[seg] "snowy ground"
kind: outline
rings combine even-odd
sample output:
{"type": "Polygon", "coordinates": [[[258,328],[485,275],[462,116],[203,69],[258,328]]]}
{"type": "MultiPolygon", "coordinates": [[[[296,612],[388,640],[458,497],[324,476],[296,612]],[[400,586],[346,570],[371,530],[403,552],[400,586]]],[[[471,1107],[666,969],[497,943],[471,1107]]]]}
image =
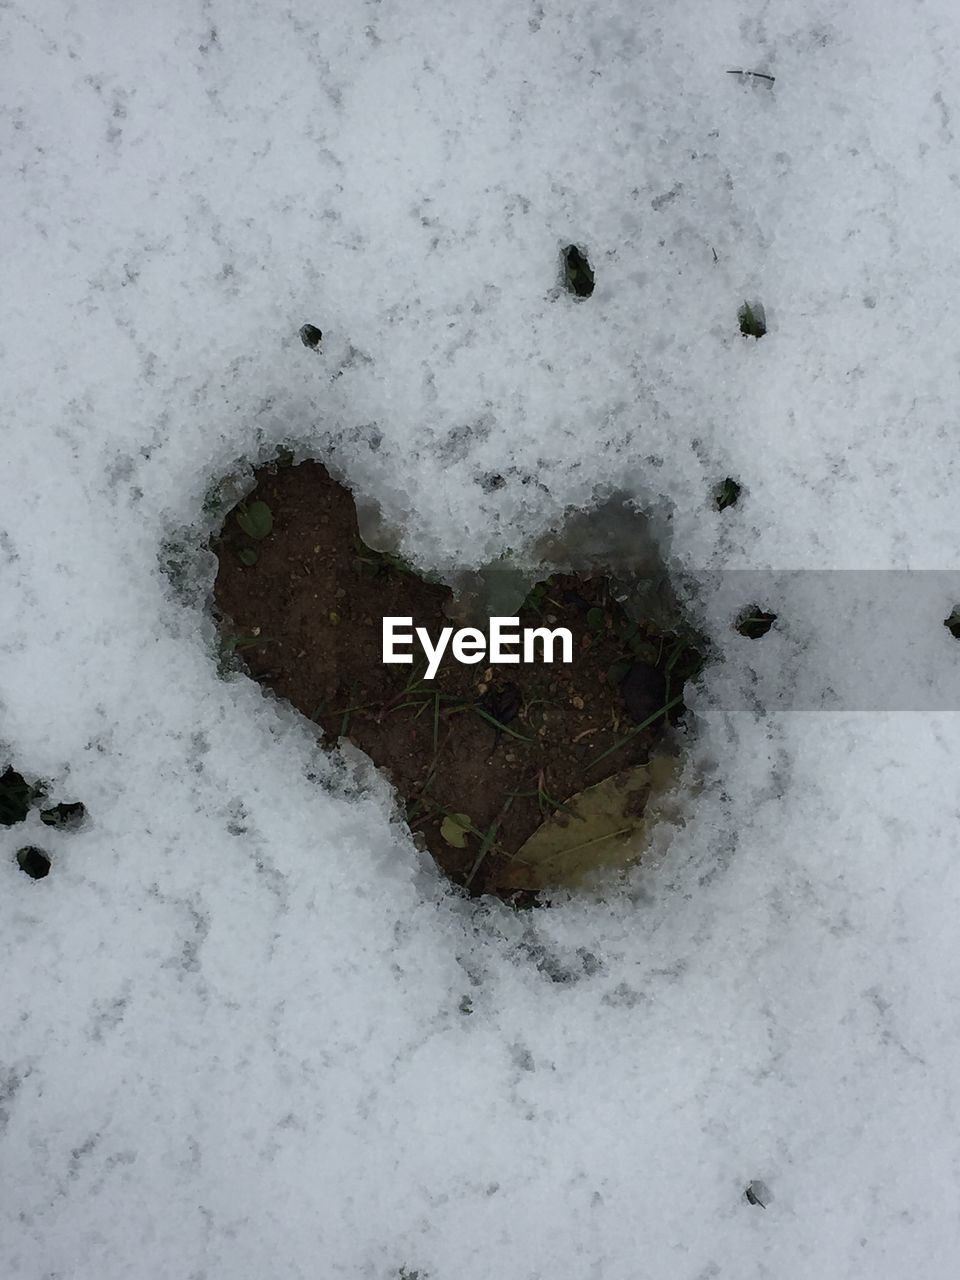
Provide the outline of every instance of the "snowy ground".
{"type": "MultiPolygon", "coordinates": [[[[590,506],[616,485],[670,513],[672,562],[687,570],[960,569],[957,499],[960,330],[960,16],[951,0],[782,3],[458,3],[1,0],[3,245],[0,757],[90,810],[84,832],[0,828],[3,1000],[0,1006],[0,1275],[26,1278],[470,1280],[656,1280],[954,1277],[960,1240],[957,698],[899,710],[874,689],[872,711],[748,709],[749,663],[765,653],[789,700],[797,652],[836,620],[844,597],[771,598],[783,624],[760,643],[741,639],[702,601],[722,654],[695,699],[689,773],[702,787],[656,865],[621,892],[520,918],[448,894],[395,821],[389,788],[362,766],[319,753],[304,723],[242,678],[219,679],[207,602],[214,564],[197,556],[176,590],[158,568],[168,543],[205,537],[204,493],[224,473],[285,443],[331,460],[425,565],[475,564],[538,537],[569,505],[590,506]],[[588,302],[555,295],[559,248],[571,240],[589,248],[598,283],[588,302]],[[36,883],[17,870],[15,849],[33,839],[51,850],[53,874],[36,883]],[[759,343],[740,337],[735,315],[744,298],[763,301],[770,331],[759,343]],[[709,491],[726,474],[745,485],[739,506],[717,514],[709,491]],[[319,358],[297,340],[304,320],[326,332],[319,358]],[[765,1210],[742,1197],[752,1178],[770,1189],[765,1210]],[[491,493],[476,482],[492,470],[509,482],[491,493]],[[759,69],[776,83],[726,74],[759,69]]],[[[908,626],[919,688],[956,680],[960,650],[941,622],[956,602],[945,579],[914,609],[886,600],[876,618],[908,626]]]]}

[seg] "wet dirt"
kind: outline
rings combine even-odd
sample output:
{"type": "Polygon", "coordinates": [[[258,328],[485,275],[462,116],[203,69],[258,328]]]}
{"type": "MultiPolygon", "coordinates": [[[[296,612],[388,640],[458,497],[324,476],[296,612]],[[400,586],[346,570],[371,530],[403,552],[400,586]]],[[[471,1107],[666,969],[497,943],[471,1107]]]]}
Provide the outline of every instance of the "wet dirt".
{"type": "Polygon", "coordinates": [[[611,580],[600,572],[557,573],[532,588],[517,613],[521,627],[568,627],[573,637],[573,662],[461,665],[447,653],[434,680],[424,680],[425,660],[417,643],[412,644],[413,666],[382,662],[382,618],[409,617],[435,640],[443,627],[466,625],[450,587],[424,579],[397,557],[369,548],[360,537],[354,497],[317,462],[263,467],[254,490],[228,517],[212,545],[219,562],[214,595],[225,651],[241,660],[250,676],[313,720],[328,745],[346,737],[369,756],[391,779],[411,830],[450,879],[473,893],[522,898],[514,858],[523,843],[569,798],[612,775],[646,762],[656,753],[677,754],[674,727],[683,714],[682,689],[703,661],[689,637],[628,616],[611,580]]]}

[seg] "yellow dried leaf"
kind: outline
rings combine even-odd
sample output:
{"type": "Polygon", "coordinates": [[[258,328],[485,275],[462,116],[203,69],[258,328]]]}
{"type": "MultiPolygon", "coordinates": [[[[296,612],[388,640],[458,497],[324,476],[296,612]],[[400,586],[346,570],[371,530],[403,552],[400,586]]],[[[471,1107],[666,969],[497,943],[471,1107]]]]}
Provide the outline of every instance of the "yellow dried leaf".
{"type": "Polygon", "coordinates": [[[642,854],[646,838],[659,816],[650,800],[661,796],[678,781],[681,762],[671,756],[653,758],[649,763],[619,772],[573,796],[529,837],[499,877],[499,885],[508,891],[559,888],[577,889],[596,872],[626,868],[642,854]]]}

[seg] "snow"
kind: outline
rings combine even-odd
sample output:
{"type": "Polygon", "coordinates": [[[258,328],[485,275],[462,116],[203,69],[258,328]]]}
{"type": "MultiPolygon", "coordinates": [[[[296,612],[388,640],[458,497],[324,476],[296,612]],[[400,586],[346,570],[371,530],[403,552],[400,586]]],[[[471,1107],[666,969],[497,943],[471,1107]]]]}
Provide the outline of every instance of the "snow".
{"type": "Polygon", "coordinates": [[[28,824],[0,830],[4,999],[0,1008],[0,1271],[6,1277],[323,1277],[564,1280],[953,1276],[959,1243],[957,786],[957,647],[941,622],[960,599],[955,481],[958,354],[957,12],[951,3],[625,4],[170,3],[155,5],[0,4],[3,269],[0,757],[91,814],[79,834],[28,824]],[[718,651],[692,704],[685,825],[664,830],[657,858],[627,886],[521,917],[448,891],[398,823],[389,786],[357,753],[323,754],[300,718],[240,677],[220,678],[207,608],[215,566],[200,549],[217,518],[204,496],[283,444],[330,462],[422,565],[451,571],[531,546],[567,512],[624,493],[668,513],[670,562],[704,584],[693,601],[718,651]],[[598,285],[583,302],[558,292],[560,248],[586,247],[598,285]],[[755,602],[779,614],[770,636],[750,642],[728,629],[733,613],[755,602]],[[17,869],[15,849],[34,841],[51,851],[53,872],[35,883],[17,869]],[[757,298],[770,330],[758,343],[738,334],[737,308],[757,298]],[[745,486],[738,506],[718,514],[710,494],[726,474],[745,486]],[[325,330],[322,356],[298,340],[304,321],[325,330]],[[766,1209],[743,1199],[753,1179],[770,1190],[766,1209]],[[726,74],[737,67],[775,75],[775,84],[726,74]]]}

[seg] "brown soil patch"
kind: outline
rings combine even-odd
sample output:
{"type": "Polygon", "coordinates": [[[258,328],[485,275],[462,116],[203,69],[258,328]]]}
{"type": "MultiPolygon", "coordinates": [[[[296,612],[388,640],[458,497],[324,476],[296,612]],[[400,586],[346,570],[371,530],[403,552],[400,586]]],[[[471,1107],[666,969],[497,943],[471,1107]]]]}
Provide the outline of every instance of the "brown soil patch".
{"type": "Polygon", "coordinates": [[[628,619],[600,575],[556,575],[534,589],[518,614],[522,627],[566,626],[574,636],[573,663],[462,666],[446,654],[434,681],[417,680],[426,665],[415,641],[413,667],[382,663],[382,617],[409,616],[435,640],[444,626],[483,625],[447,616],[456,610],[450,589],[421,579],[394,558],[371,550],[360,539],[353,497],[317,463],[264,468],[240,512],[259,499],[270,507],[271,533],[253,540],[232,512],[214,546],[220,562],[214,593],[228,651],[241,653],[251,676],[315,721],[331,744],[343,735],[363,750],[392,778],[410,825],[450,879],[474,892],[517,896],[506,884],[512,856],[556,806],[595,782],[648,760],[668,726],[682,713],[682,701],[638,733],[637,725],[682,693],[683,682],[699,664],[699,655],[689,644],[628,619]],[[441,833],[445,816],[468,815],[471,828],[463,848],[453,847],[441,833]]]}

